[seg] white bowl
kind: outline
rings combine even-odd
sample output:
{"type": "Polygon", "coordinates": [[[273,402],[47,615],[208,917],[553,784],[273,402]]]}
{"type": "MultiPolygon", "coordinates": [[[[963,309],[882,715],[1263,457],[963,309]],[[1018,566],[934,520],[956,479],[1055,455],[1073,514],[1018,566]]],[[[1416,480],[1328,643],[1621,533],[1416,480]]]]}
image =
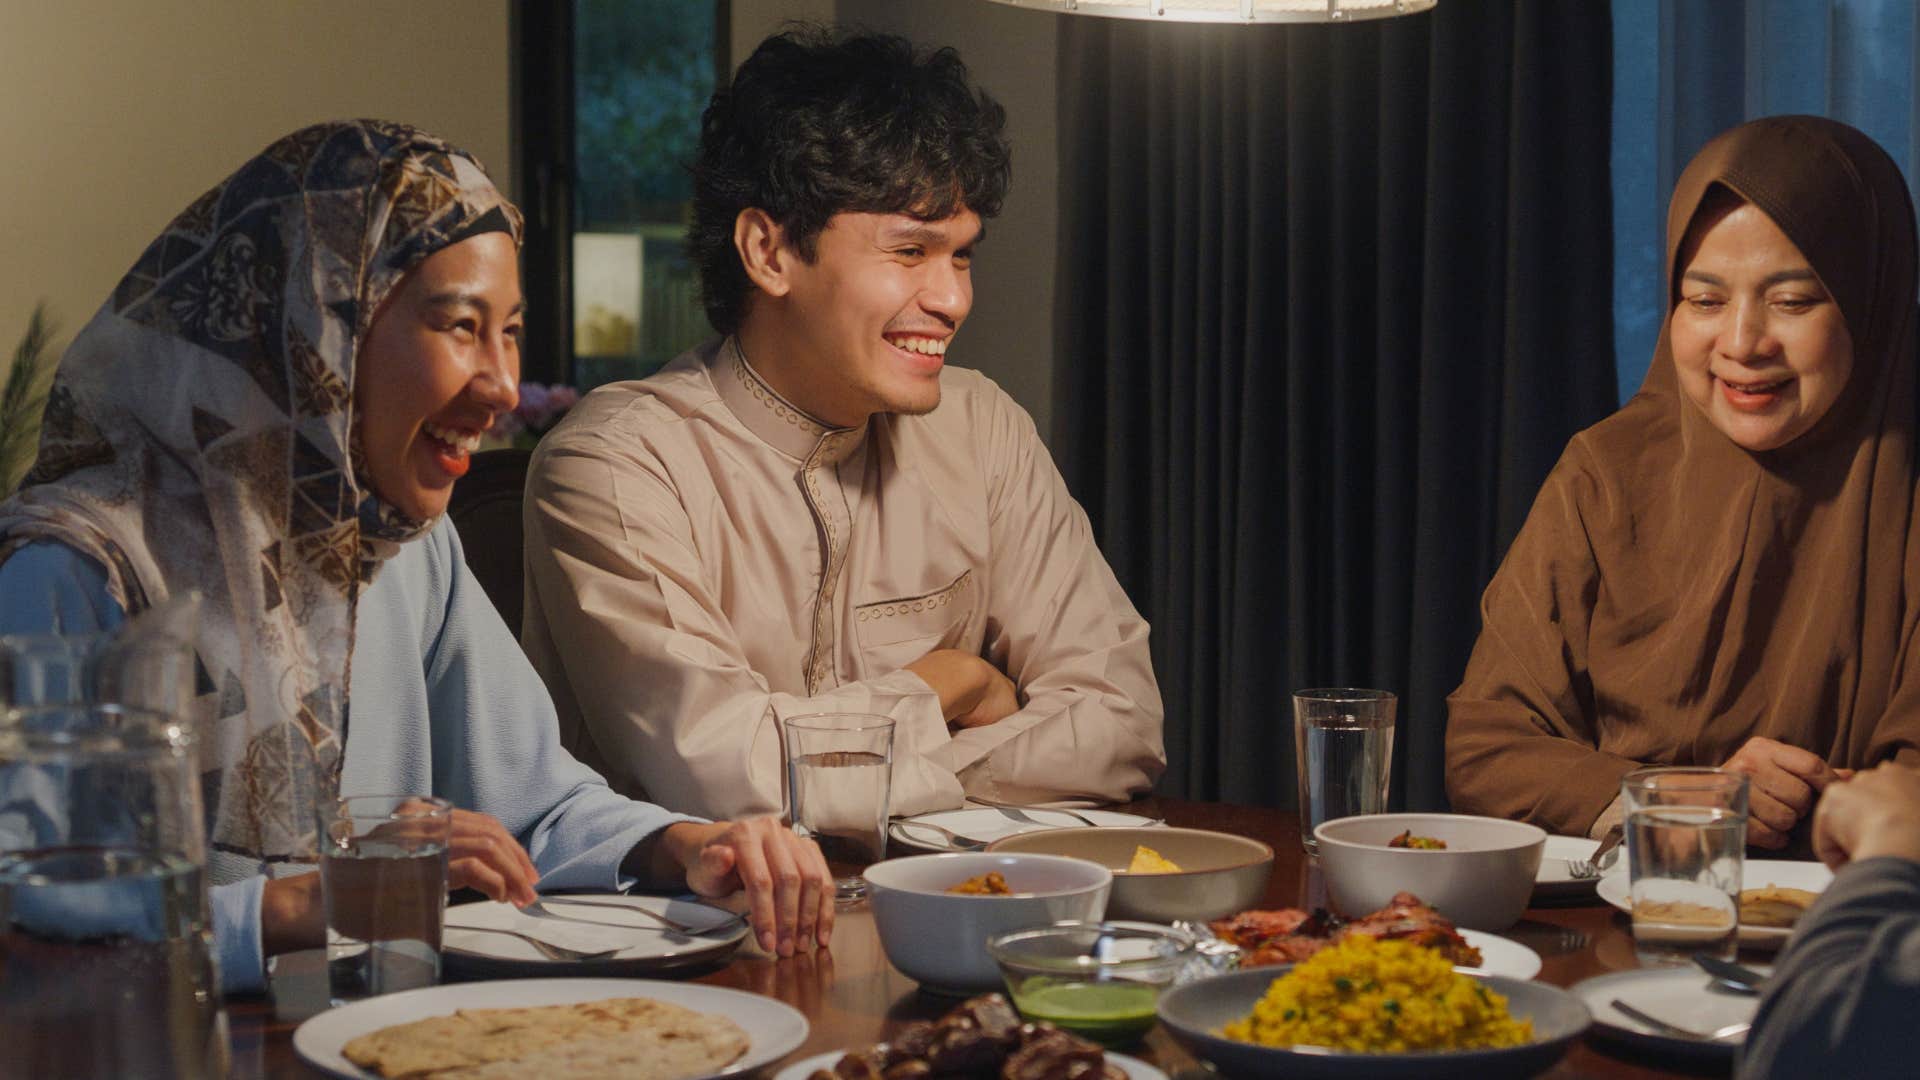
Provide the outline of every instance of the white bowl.
{"type": "Polygon", "coordinates": [[[962,995],[997,990],[1002,986],[999,968],[986,949],[986,939],[1006,932],[1066,921],[1100,921],[1104,915],[1114,876],[1105,867],[1080,859],[1036,854],[955,853],[890,859],[870,866],[865,873],[872,911],[884,951],[895,967],[930,990],[962,995]],[[945,889],[990,871],[999,871],[1016,893],[1007,896],[950,894],[945,889]]]}
{"type": "Polygon", "coordinates": [[[1396,893],[1411,892],[1461,927],[1496,932],[1515,924],[1527,907],[1548,835],[1537,826],[1498,818],[1434,813],[1402,813],[1347,817],[1325,822],[1314,830],[1332,904],[1347,917],[1362,916],[1386,906],[1396,893]],[[1445,851],[1387,847],[1393,837],[1405,831],[1447,842],[1445,851]]]}
{"type": "Polygon", "coordinates": [[[1218,918],[1254,907],[1269,888],[1274,852],[1263,842],[1221,832],[1164,826],[1147,828],[1125,827],[1065,828],[1028,832],[998,839],[988,846],[988,852],[1053,854],[1086,859],[1104,865],[1115,874],[1107,918],[1161,923],[1218,918]],[[1137,846],[1148,846],[1183,869],[1179,872],[1144,874],[1126,872],[1137,846]]]}

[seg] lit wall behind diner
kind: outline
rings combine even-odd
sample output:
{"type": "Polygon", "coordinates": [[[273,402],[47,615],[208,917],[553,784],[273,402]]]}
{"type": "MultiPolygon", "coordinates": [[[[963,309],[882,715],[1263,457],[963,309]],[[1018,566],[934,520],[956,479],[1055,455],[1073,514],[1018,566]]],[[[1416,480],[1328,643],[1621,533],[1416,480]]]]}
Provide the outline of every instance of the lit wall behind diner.
{"type": "Polygon", "coordinates": [[[510,193],[509,4],[507,0],[208,0],[156,3],[149,0],[0,0],[0,357],[10,356],[36,299],[47,298],[62,326],[62,344],[84,325],[143,248],[178,211],[272,139],[310,121],[365,116],[407,121],[442,135],[476,154],[510,193]]]}

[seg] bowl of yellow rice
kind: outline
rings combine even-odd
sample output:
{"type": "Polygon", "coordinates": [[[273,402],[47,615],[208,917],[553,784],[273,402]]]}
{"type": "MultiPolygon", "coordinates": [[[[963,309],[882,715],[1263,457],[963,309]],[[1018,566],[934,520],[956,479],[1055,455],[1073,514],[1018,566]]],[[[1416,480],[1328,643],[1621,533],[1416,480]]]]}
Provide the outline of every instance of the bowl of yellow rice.
{"type": "Polygon", "coordinates": [[[1158,1018],[1188,1049],[1229,1076],[1352,1077],[1528,1077],[1551,1068],[1592,1021],[1580,999],[1560,988],[1512,978],[1461,975],[1437,952],[1409,943],[1353,935],[1292,967],[1247,969],[1177,987],[1160,998],[1158,1018]]]}

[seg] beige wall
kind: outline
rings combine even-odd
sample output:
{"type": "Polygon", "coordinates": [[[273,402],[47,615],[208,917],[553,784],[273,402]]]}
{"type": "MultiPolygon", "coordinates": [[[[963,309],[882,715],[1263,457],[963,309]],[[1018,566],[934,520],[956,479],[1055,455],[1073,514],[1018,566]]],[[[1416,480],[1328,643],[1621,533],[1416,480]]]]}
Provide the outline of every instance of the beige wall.
{"type": "MultiPolygon", "coordinates": [[[[0,356],[8,356],[36,299],[48,299],[68,339],[90,316],[122,273],[171,216],[271,139],[307,122],[365,114],[409,121],[447,137],[478,155],[512,194],[509,0],[103,0],[0,0],[0,189],[0,356]]],[[[1057,184],[1055,70],[1059,16],[971,0],[733,0],[730,42],[736,62],[788,19],[855,23],[959,49],[978,80],[1008,108],[1015,166],[1013,189],[977,260],[975,313],[954,347],[953,360],[988,373],[1033,413],[1043,435],[1050,434],[1057,184]]]]}
{"type": "Polygon", "coordinates": [[[10,356],[35,299],[48,299],[68,338],[84,324],[143,248],[177,211],[274,138],[309,122],[369,115],[415,123],[471,150],[510,192],[509,0],[0,0],[0,288],[0,356],[10,356]]]}

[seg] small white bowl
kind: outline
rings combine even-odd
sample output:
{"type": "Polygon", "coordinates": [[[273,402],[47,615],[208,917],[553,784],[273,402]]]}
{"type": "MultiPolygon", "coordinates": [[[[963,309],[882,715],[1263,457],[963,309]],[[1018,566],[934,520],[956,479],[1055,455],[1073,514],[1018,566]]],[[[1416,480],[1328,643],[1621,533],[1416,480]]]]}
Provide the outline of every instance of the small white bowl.
{"type": "Polygon", "coordinates": [[[952,853],[891,859],[871,865],[865,872],[872,911],[884,951],[895,967],[930,991],[964,995],[1000,989],[1000,968],[986,950],[987,939],[1007,932],[1065,921],[1099,922],[1104,915],[1114,876],[1105,867],[1081,859],[1035,854],[952,853]],[[953,894],[944,891],[960,882],[998,870],[1016,893],[1002,896],[953,894]]]}
{"type": "Polygon", "coordinates": [[[1544,850],[1547,833],[1533,825],[1497,818],[1435,813],[1404,813],[1353,816],[1325,822],[1314,830],[1332,904],[1347,917],[1362,916],[1386,906],[1397,892],[1411,892],[1462,928],[1496,932],[1514,925],[1527,907],[1544,850]],[[1444,851],[1388,847],[1390,839],[1410,829],[1416,835],[1446,841],[1444,851]]]}

